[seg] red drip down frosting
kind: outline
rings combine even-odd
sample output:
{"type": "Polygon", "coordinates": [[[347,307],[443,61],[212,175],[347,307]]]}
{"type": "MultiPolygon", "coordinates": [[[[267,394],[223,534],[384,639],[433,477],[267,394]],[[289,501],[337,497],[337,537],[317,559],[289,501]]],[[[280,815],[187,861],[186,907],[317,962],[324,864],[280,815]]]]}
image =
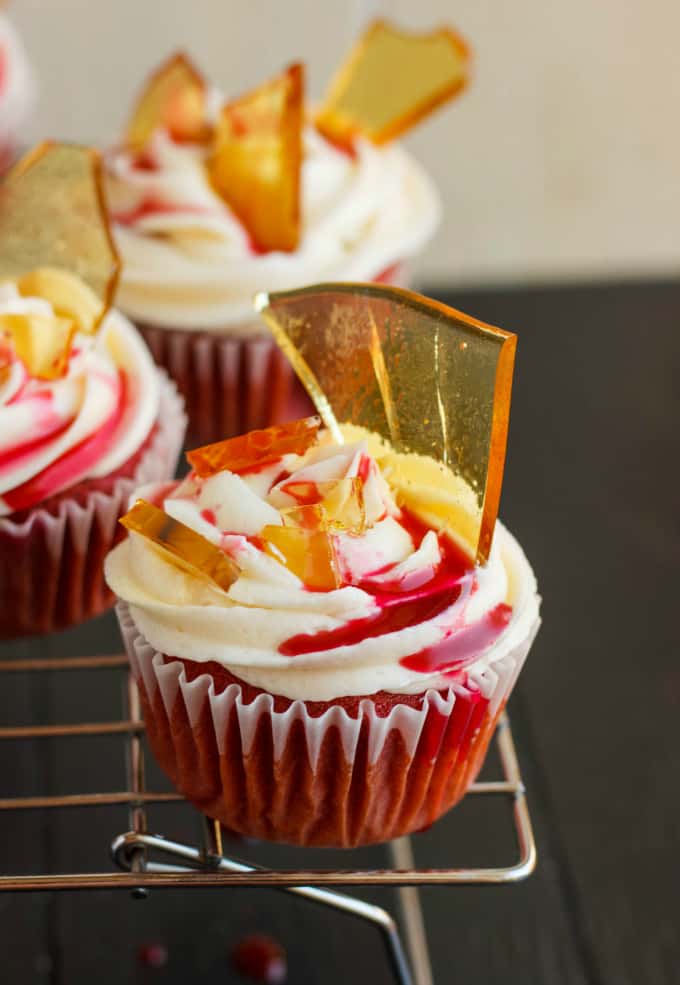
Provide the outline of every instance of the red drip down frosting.
{"type": "MultiPolygon", "coordinates": [[[[300,634],[284,641],[279,647],[280,654],[291,657],[361,643],[364,639],[378,637],[432,620],[454,605],[464,592],[475,592],[474,567],[465,552],[448,537],[440,533],[439,539],[442,561],[436,574],[427,582],[411,590],[399,591],[399,585],[363,580],[358,587],[372,595],[379,610],[376,615],[352,620],[338,628],[313,634],[300,634]]],[[[506,628],[512,615],[512,607],[502,602],[473,624],[460,628],[452,625],[449,635],[438,644],[402,658],[400,662],[405,668],[428,674],[456,674],[463,667],[473,661],[492,645],[506,628]]],[[[402,509],[400,522],[411,534],[415,543],[419,543],[429,528],[409,511],[402,509]]]]}

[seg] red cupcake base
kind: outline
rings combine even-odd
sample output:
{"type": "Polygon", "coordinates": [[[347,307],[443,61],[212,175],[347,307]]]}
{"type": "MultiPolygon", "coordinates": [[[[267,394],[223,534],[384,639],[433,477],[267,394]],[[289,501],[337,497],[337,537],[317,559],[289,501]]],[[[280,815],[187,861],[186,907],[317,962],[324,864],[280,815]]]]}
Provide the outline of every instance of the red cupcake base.
{"type": "Polygon", "coordinates": [[[138,681],[149,742],[158,761],[180,792],[204,813],[246,836],[301,845],[351,847],[385,841],[429,826],[464,796],[480,769],[501,712],[530,645],[530,638],[489,668],[461,677],[448,691],[401,695],[384,692],[360,698],[342,698],[329,702],[302,702],[268,694],[235,678],[220,665],[183,660],[157,653],[138,632],[125,604],[117,607],[126,647],[138,681]]]}

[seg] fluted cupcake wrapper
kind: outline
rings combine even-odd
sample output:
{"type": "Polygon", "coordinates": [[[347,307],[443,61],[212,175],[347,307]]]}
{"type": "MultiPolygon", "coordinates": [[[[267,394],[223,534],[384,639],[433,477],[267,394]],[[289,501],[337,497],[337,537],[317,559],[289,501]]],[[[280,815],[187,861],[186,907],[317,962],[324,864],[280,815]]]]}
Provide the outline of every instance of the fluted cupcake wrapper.
{"type": "Polygon", "coordinates": [[[67,490],[55,508],[49,509],[38,504],[20,522],[9,516],[0,519],[0,639],[49,632],[82,622],[111,607],[115,601],[103,577],[104,558],[124,533],[117,520],[127,510],[129,497],[135,488],[143,483],[172,478],[183,441],[186,423],[182,401],[173,383],[162,374],[159,416],[152,436],[131,476],[112,476],[110,488],[92,490],[82,502],[67,490]]]}
{"type": "Polygon", "coordinates": [[[294,376],[292,369],[274,341],[256,325],[241,334],[235,331],[213,332],[173,329],[142,323],[136,323],[157,363],[174,379],[185,401],[189,422],[187,438],[189,444],[200,445],[269,425],[283,416],[291,393],[294,376]]]}
{"type": "Polygon", "coordinates": [[[418,708],[396,702],[383,717],[369,697],[361,702],[355,718],[339,705],[331,705],[320,715],[312,716],[303,700],[294,701],[285,711],[275,711],[273,696],[264,692],[245,704],[241,687],[235,683],[216,694],[213,678],[207,672],[188,681],[182,660],[157,652],[137,629],[127,604],[119,602],[117,612],[126,649],[139,686],[149,742],[160,764],[181,793],[207,815],[248,836],[303,845],[348,847],[385,841],[428,826],[464,796],[480,769],[495,727],[539,626],[491,667],[469,673],[446,692],[426,691],[418,708]]]}
{"type": "MultiPolygon", "coordinates": [[[[137,325],[158,364],[174,379],[185,401],[189,421],[186,439],[190,445],[200,445],[268,426],[305,413],[313,413],[313,409],[289,363],[262,323],[256,321],[241,325],[231,325],[211,330],[181,329],[137,321],[137,325]]],[[[405,264],[395,264],[376,278],[376,282],[406,286],[407,277],[405,264]]]]}

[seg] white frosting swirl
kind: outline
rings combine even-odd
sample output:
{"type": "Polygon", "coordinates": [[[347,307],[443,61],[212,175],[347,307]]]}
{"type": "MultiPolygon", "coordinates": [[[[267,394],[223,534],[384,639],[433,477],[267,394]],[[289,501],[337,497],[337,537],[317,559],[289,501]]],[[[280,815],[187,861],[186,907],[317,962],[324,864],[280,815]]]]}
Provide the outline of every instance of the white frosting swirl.
{"type": "Polygon", "coordinates": [[[177,487],[139,489],[139,495],[155,501],[171,516],[194,529],[234,558],[242,571],[227,593],[167,562],[145,538],[134,533],[107,557],[105,572],[110,587],[128,603],[135,623],[151,645],[162,652],[200,662],[216,661],[245,682],[292,699],[327,700],[346,695],[364,695],[383,690],[408,694],[450,686],[451,666],[420,670],[408,659],[446,643],[478,639],[477,649],[467,650],[463,663],[467,672],[493,664],[526,636],[538,617],[538,599],[532,570],[515,540],[498,524],[493,552],[486,567],[461,567],[460,593],[447,596],[444,606],[424,607],[403,623],[387,625],[379,635],[359,631],[357,639],[343,645],[314,647],[313,639],[289,656],[291,638],[338,631],[368,617],[381,617],[386,592],[432,591],[432,598],[440,598],[449,562],[445,542],[433,531],[415,527],[397,507],[387,483],[363,442],[335,447],[328,442],[302,456],[288,455],[260,472],[237,476],[225,471],[202,481],[192,475],[177,487]],[[279,510],[295,502],[284,492],[288,482],[331,481],[362,471],[367,512],[373,523],[362,535],[336,534],[333,542],[343,576],[342,587],[329,591],[310,591],[295,574],[264,550],[256,535],[265,524],[282,523],[279,510]],[[499,607],[505,624],[487,634],[499,607]]]}
{"type": "Polygon", "coordinates": [[[158,131],[141,160],[123,149],[109,154],[107,185],[116,241],[125,263],[117,302],[132,318],[177,328],[204,329],[252,326],[257,332],[263,329],[253,320],[251,300],[256,291],[288,289],[326,280],[372,280],[397,263],[418,252],[435,230],[440,210],[434,186],[419,166],[398,146],[378,148],[365,141],[358,141],[354,158],[332,146],[310,125],[304,130],[304,161],[302,171],[302,238],[295,252],[254,253],[244,227],[210,185],[204,165],[205,152],[201,147],[175,144],[164,131],[158,131]]]}
{"type": "MultiPolygon", "coordinates": [[[[70,487],[82,479],[102,477],[114,472],[135,454],[147,438],[157,418],[160,395],[158,375],[149,352],[132,324],[120,312],[110,311],[96,336],[75,334],[65,375],[51,381],[34,378],[21,360],[12,353],[12,361],[0,374],[0,516],[8,515],[70,487]]],[[[0,314],[39,314],[54,316],[52,306],[44,299],[20,296],[13,283],[0,284],[0,314]]]]}

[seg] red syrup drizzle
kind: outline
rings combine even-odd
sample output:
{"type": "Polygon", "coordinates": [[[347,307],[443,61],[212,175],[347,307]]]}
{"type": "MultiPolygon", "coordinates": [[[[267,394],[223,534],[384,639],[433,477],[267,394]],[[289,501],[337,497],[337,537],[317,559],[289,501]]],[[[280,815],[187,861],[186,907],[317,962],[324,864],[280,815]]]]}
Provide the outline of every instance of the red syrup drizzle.
{"type": "Polygon", "coordinates": [[[202,216],[212,214],[214,210],[201,206],[192,206],[185,204],[176,204],[151,197],[147,197],[136,206],[126,212],[119,212],[113,213],[112,218],[121,225],[133,225],[143,219],[156,215],[186,214],[202,216]]]}
{"type": "Polygon", "coordinates": [[[127,381],[124,373],[119,371],[119,399],[113,413],[95,433],[86,438],[36,475],[19,486],[4,493],[2,498],[13,512],[24,510],[76,481],[86,473],[98,459],[104,455],[112,439],[116,433],[127,404],[127,381]]]}
{"type": "MultiPolygon", "coordinates": [[[[359,583],[359,587],[373,596],[379,610],[376,615],[352,620],[338,628],[313,634],[299,634],[284,641],[278,648],[282,655],[291,657],[361,643],[364,639],[377,637],[431,620],[449,608],[465,593],[474,593],[474,568],[470,559],[450,538],[440,534],[439,539],[442,561],[435,575],[424,584],[405,591],[398,582],[377,584],[374,580],[367,579],[359,583]]],[[[458,669],[489,647],[507,627],[512,611],[511,606],[501,603],[475,623],[456,632],[455,625],[451,625],[451,634],[437,645],[400,659],[401,666],[423,673],[446,672],[458,669]]],[[[429,528],[408,511],[403,510],[401,522],[418,546],[429,528]]]]}

